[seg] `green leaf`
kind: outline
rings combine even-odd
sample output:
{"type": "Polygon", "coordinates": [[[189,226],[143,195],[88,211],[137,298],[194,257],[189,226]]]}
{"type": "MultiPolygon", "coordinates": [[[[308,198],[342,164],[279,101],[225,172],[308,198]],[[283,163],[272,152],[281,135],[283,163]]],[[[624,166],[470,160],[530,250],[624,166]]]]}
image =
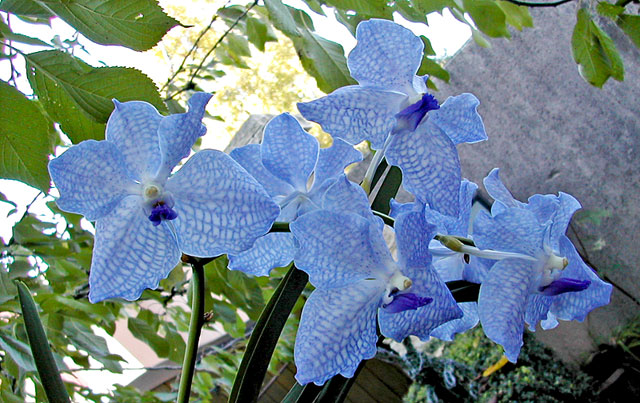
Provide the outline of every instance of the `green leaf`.
{"type": "Polygon", "coordinates": [[[18,292],[26,329],[33,357],[38,357],[35,361],[40,380],[45,390],[49,402],[56,403],[69,402],[70,400],[61,378],[47,339],[45,332],[39,317],[37,308],[29,290],[25,284],[21,282],[17,282],[18,292]]]}
{"type": "Polygon", "coordinates": [[[233,33],[229,33],[226,38],[226,41],[228,45],[228,49],[229,49],[235,54],[239,56],[251,56],[250,47],[249,49],[247,38],[233,33]]]}
{"type": "Polygon", "coordinates": [[[596,8],[597,12],[601,15],[609,18],[614,19],[624,12],[625,8],[621,6],[609,3],[605,1],[600,1],[596,8]]]}
{"type": "Polygon", "coordinates": [[[269,18],[275,27],[290,37],[298,37],[301,35],[297,28],[297,25],[287,6],[283,4],[281,0],[265,0],[264,2],[266,7],[269,12],[269,18]]]}
{"type": "Polygon", "coordinates": [[[272,355],[280,335],[288,317],[296,302],[307,283],[308,275],[292,265],[269,301],[254,328],[246,349],[229,397],[229,402],[242,402],[257,401],[258,395],[272,355]]]}
{"type": "Polygon", "coordinates": [[[617,21],[618,25],[633,42],[636,46],[640,48],[640,16],[634,15],[622,14],[617,21]]]}
{"type": "Polygon", "coordinates": [[[347,11],[351,10],[364,17],[372,18],[371,17],[388,19],[392,19],[393,8],[388,6],[388,0],[325,0],[324,3],[330,6],[332,6],[343,11],[347,11]]]}
{"type": "Polygon", "coordinates": [[[112,99],[116,99],[122,102],[133,100],[140,100],[148,102],[155,106],[161,113],[167,110],[152,80],[138,70],[132,68],[116,67],[107,67],[95,68],[68,54],[55,50],[32,53],[26,55],[28,76],[34,76],[30,82],[35,85],[36,94],[44,98],[43,102],[49,113],[64,120],[68,128],[79,128],[86,127],[90,129],[90,134],[75,132],[75,136],[79,138],[95,138],[97,128],[86,123],[74,125],[69,121],[73,109],[70,105],[70,100],[92,120],[98,123],[106,123],[113,109],[112,99]],[[57,101],[65,101],[62,107],[69,109],[63,112],[57,111],[54,106],[57,101]],[[60,91],[64,91],[64,97],[52,89],[53,85],[60,87],[60,91]],[[46,78],[38,78],[37,75],[42,75],[46,78]]]}
{"type": "Polygon", "coordinates": [[[296,382],[292,387],[285,397],[282,401],[282,403],[314,402],[319,393],[322,391],[323,387],[316,385],[313,383],[309,383],[303,386],[296,382]]]}
{"type": "Polygon", "coordinates": [[[52,151],[49,137],[54,128],[33,101],[28,100],[23,94],[3,81],[0,82],[0,177],[10,179],[16,179],[35,187],[46,193],[49,188],[49,176],[47,168],[48,156],[52,151]]]}
{"type": "Polygon", "coordinates": [[[321,6],[321,2],[318,0],[305,0],[305,2],[309,7],[310,9],[320,15],[325,16],[326,16],[326,14],[322,8],[321,6]]]}
{"type": "Polygon", "coordinates": [[[37,371],[33,360],[29,346],[21,341],[14,338],[0,331],[0,348],[10,356],[22,370],[29,372],[37,371]]]}
{"type": "Polygon", "coordinates": [[[382,179],[383,182],[371,205],[372,210],[380,212],[384,214],[388,214],[390,210],[390,199],[396,196],[402,180],[402,171],[396,166],[391,166],[385,176],[384,174],[388,166],[387,162],[383,159],[376,170],[371,186],[372,190],[376,188],[378,182],[382,179]]]}
{"type": "Polygon", "coordinates": [[[128,328],[135,337],[147,343],[154,351],[158,356],[163,358],[168,356],[170,351],[170,347],[165,339],[157,334],[156,330],[144,320],[138,318],[128,317],[128,328]]]}
{"type": "Polygon", "coordinates": [[[431,44],[431,41],[426,36],[422,35],[420,37],[424,45],[424,55],[427,56],[434,56],[437,54],[436,53],[431,44]]]}
{"type": "Polygon", "coordinates": [[[610,76],[619,81],[624,80],[624,70],[623,63],[611,38],[594,23],[586,9],[580,9],[577,14],[577,22],[572,37],[572,51],[574,59],[579,65],[579,70],[582,77],[591,84],[601,88],[610,76]]]}
{"type": "Polygon", "coordinates": [[[37,38],[35,38],[25,35],[17,33],[12,32],[8,25],[6,25],[0,18],[0,38],[5,38],[10,41],[23,43],[31,45],[40,46],[51,47],[53,46],[37,38]]]}
{"type": "Polygon", "coordinates": [[[50,10],[91,40],[104,45],[121,45],[139,51],[147,50],[156,45],[168,30],[181,23],[166,15],[156,0],[131,0],[127,1],[119,0],[37,0],[37,3],[50,10]]]}
{"type": "Polygon", "coordinates": [[[419,12],[426,15],[432,12],[441,12],[445,7],[454,8],[454,1],[450,0],[412,0],[413,7],[419,12]]]}
{"type": "Polygon", "coordinates": [[[519,6],[507,1],[497,1],[496,4],[501,8],[505,15],[507,23],[513,26],[521,32],[524,27],[533,28],[533,19],[530,14],[528,8],[523,6],[519,6]]]}
{"type": "Polygon", "coordinates": [[[34,17],[43,18],[47,18],[52,17],[51,12],[46,9],[33,0],[3,0],[0,4],[0,10],[8,12],[14,14],[22,16],[34,17]]]}
{"type": "Polygon", "coordinates": [[[502,9],[497,5],[495,1],[485,0],[463,0],[465,11],[469,13],[478,29],[490,37],[505,37],[509,38],[510,34],[506,25],[506,16],[502,9]]]}
{"type": "Polygon", "coordinates": [[[70,320],[64,320],[63,329],[76,348],[83,350],[88,353],[93,358],[100,362],[110,371],[116,373],[122,373],[122,368],[118,361],[124,361],[121,357],[110,353],[106,342],[104,338],[93,333],[90,328],[80,323],[70,320]]]}
{"type": "Polygon", "coordinates": [[[490,42],[488,41],[480,31],[474,28],[471,28],[472,33],[472,37],[477,44],[482,47],[486,48],[490,48],[491,46],[490,42]]]}
{"type": "Polygon", "coordinates": [[[326,93],[330,93],[336,89],[347,85],[356,84],[356,81],[351,77],[347,67],[346,60],[342,46],[336,43],[323,38],[312,32],[304,30],[299,38],[292,38],[295,47],[300,59],[302,65],[309,74],[315,78],[319,89],[326,93]]]}
{"type": "Polygon", "coordinates": [[[418,72],[418,75],[423,75],[427,74],[431,77],[436,77],[446,82],[449,82],[450,76],[449,72],[442,67],[439,63],[425,56],[422,61],[422,64],[418,72]]]}
{"type": "Polygon", "coordinates": [[[246,25],[247,35],[249,41],[259,50],[263,52],[265,51],[265,44],[269,39],[267,35],[268,32],[267,25],[261,21],[255,18],[248,18],[246,25]]]}
{"type": "Polygon", "coordinates": [[[396,0],[394,3],[396,11],[397,11],[405,18],[410,21],[412,21],[427,24],[426,14],[414,6],[413,2],[409,0],[396,0]]]}

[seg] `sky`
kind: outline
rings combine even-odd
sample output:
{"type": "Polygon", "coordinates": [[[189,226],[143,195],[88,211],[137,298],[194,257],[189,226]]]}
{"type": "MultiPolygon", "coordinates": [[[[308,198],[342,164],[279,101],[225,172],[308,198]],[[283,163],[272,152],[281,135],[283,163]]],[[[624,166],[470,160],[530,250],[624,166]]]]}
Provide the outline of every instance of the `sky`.
{"type": "MultiPolygon", "coordinates": [[[[137,52],[118,46],[104,46],[95,44],[80,36],[80,42],[88,52],[78,50],[76,56],[95,66],[105,65],[134,67],[140,69],[158,84],[162,85],[170,73],[169,65],[158,63],[157,57],[151,52],[137,52]]],[[[444,15],[432,14],[428,16],[429,26],[409,22],[396,15],[396,22],[406,26],[419,35],[424,35],[429,38],[438,57],[453,55],[471,36],[470,28],[454,19],[447,10],[444,15]]],[[[6,244],[10,239],[12,226],[22,215],[26,207],[40,192],[18,181],[0,179],[0,192],[17,204],[17,212],[7,218],[7,214],[15,208],[11,204],[0,202],[0,235],[6,244]]],[[[312,16],[317,33],[330,40],[340,43],[347,54],[355,45],[355,40],[346,28],[337,22],[330,11],[326,13],[330,18],[323,17],[309,10],[300,0],[290,0],[285,2],[295,7],[305,9],[312,16]]],[[[17,18],[11,20],[13,31],[37,37],[49,43],[56,34],[62,41],[74,38],[75,30],[59,19],[53,19],[50,27],[45,25],[37,26],[21,23],[17,18]]],[[[44,215],[53,219],[45,203],[53,198],[40,195],[29,210],[36,214],[44,215]]],[[[217,138],[211,136],[203,140],[203,148],[212,148],[223,149],[230,137],[217,138]]],[[[115,382],[129,383],[133,376],[130,372],[121,377],[104,374],[100,375],[106,386],[115,382]]],[[[9,62],[0,60],[0,79],[8,81],[10,73],[9,62]]],[[[22,76],[18,81],[18,88],[27,94],[31,93],[26,77],[22,76]]],[[[25,45],[19,45],[22,51],[29,52],[41,50],[41,48],[25,45]]],[[[13,62],[19,71],[24,71],[24,61],[19,57],[13,62]]],[[[132,358],[131,363],[135,368],[141,365],[132,358]]],[[[202,10],[209,16],[214,11],[202,10]]],[[[118,349],[115,353],[127,355],[118,349]]],[[[7,14],[0,13],[5,21],[7,14]]],[[[185,29],[180,26],[173,29],[185,29]]]]}

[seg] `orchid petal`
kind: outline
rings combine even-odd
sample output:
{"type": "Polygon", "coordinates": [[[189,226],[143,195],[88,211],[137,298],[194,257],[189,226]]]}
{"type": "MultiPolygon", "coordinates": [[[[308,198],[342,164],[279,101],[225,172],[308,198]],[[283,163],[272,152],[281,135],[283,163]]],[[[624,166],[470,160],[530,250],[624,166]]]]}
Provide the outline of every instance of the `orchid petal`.
{"type": "Polygon", "coordinates": [[[176,114],[163,118],[158,127],[158,133],[161,155],[162,153],[162,165],[158,173],[158,177],[163,178],[168,177],[172,170],[181,160],[189,155],[191,148],[198,138],[202,136],[206,133],[206,128],[201,122],[204,115],[206,106],[212,95],[208,93],[204,93],[200,92],[193,95],[188,102],[188,112],[181,114],[176,114]]]}
{"type": "Polygon", "coordinates": [[[309,274],[311,284],[318,288],[330,288],[341,287],[368,278],[374,277],[382,271],[389,270],[383,265],[392,260],[383,238],[381,229],[374,221],[368,220],[358,215],[324,210],[319,210],[305,214],[289,225],[300,246],[295,258],[295,262],[298,268],[309,274]]]}
{"type": "Polygon", "coordinates": [[[524,204],[514,199],[512,195],[499,178],[499,168],[495,168],[484,178],[483,183],[487,191],[492,198],[507,207],[523,207],[524,204]]]}
{"type": "Polygon", "coordinates": [[[547,319],[549,309],[553,300],[551,297],[535,293],[529,295],[526,302],[525,323],[527,324],[530,331],[534,332],[537,324],[539,321],[543,321],[547,319]]]}
{"type": "Polygon", "coordinates": [[[356,31],[357,44],[348,57],[347,62],[352,77],[358,81],[360,85],[373,86],[407,93],[407,87],[412,89],[413,80],[422,61],[424,45],[421,39],[408,29],[401,26],[391,21],[378,19],[373,19],[358,24],[356,31]]]}
{"type": "Polygon", "coordinates": [[[476,302],[465,302],[457,304],[463,313],[463,317],[449,321],[439,326],[431,332],[431,336],[432,336],[445,341],[453,341],[456,334],[464,332],[476,326],[479,322],[478,311],[476,302]]]}
{"type": "Polygon", "coordinates": [[[403,177],[403,185],[409,192],[413,193],[418,201],[429,204],[432,208],[445,215],[457,216],[459,208],[458,204],[459,192],[461,180],[460,165],[457,151],[455,146],[444,132],[427,120],[418,127],[415,132],[406,132],[394,136],[385,154],[388,164],[401,167],[403,177]]]}
{"type": "Polygon", "coordinates": [[[337,177],[344,173],[345,168],[351,164],[357,162],[362,161],[363,157],[362,153],[347,142],[339,138],[334,138],[332,147],[320,149],[318,160],[315,171],[314,179],[314,183],[312,188],[312,192],[321,187],[327,179],[337,177]]]}
{"type": "Polygon", "coordinates": [[[477,112],[477,108],[479,101],[474,95],[467,93],[448,98],[437,110],[429,112],[429,119],[444,132],[455,144],[468,143],[475,143],[481,141],[487,140],[487,137],[482,119],[477,112]]]}
{"type": "Polygon", "coordinates": [[[346,175],[342,174],[338,179],[331,183],[331,186],[328,187],[323,197],[322,206],[324,209],[348,213],[354,213],[366,218],[369,218],[372,214],[367,196],[362,188],[349,180],[346,175]]]}
{"type": "Polygon", "coordinates": [[[510,208],[499,214],[493,217],[483,211],[479,212],[474,222],[474,232],[473,237],[477,247],[481,249],[488,249],[509,252],[521,253],[531,257],[536,257],[538,253],[543,247],[543,241],[545,229],[544,225],[539,224],[534,214],[528,210],[517,208],[510,208]]]}
{"type": "Polygon", "coordinates": [[[269,170],[265,168],[262,162],[261,151],[261,146],[258,144],[250,144],[233,150],[228,154],[237,162],[264,187],[271,197],[280,196],[286,196],[294,192],[293,186],[272,174],[269,170]]]}
{"type": "Polygon", "coordinates": [[[105,133],[106,140],[116,145],[124,160],[124,167],[128,170],[131,177],[136,180],[143,180],[155,176],[162,160],[158,135],[158,127],[163,118],[151,104],[140,101],[133,101],[121,103],[114,99],[115,108],[108,120],[105,133]]]}
{"type": "Polygon", "coordinates": [[[292,185],[295,190],[302,191],[307,191],[307,182],[315,167],[318,158],[319,146],[318,141],[311,135],[305,131],[294,117],[287,113],[283,113],[269,121],[264,130],[264,136],[261,147],[262,164],[275,176],[292,185]]]}
{"type": "Polygon", "coordinates": [[[428,223],[421,212],[413,212],[399,215],[396,219],[394,226],[398,251],[398,261],[401,266],[417,266],[430,265],[432,258],[431,254],[429,251],[429,245],[436,233],[436,227],[428,223]]]}
{"type": "Polygon", "coordinates": [[[335,138],[340,138],[354,145],[366,140],[370,140],[372,148],[381,150],[387,137],[396,123],[395,115],[400,109],[401,104],[406,100],[406,95],[397,92],[381,90],[356,86],[347,86],[338,89],[327,96],[305,103],[298,103],[298,110],[307,119],[319,123],[323,129],[335,138]]]}
{"type": "Polygon", "coordinates": [[[116,145],[108,141],[87,140],[70,148],[60,156],[50,161],[49,166],[50,175],[60,193],[60,198],[55,202],[62,210],[84,215],[89,221],[94,221],[110,213],[123,198],[130,193],[129,189],[136,185],[134,181],[127,176],[125,160],[116,145]]]}
{"type": "Polygon", "coordinates": [[[109,298],[121,297],[127,300],[136,300],[146,288],[157,288],[160,280],[167,277],[170,271],[178,264],[181,254],[174,235],[165,223],[155,227],[143,211],[142,200],[139,196],[128,196],[121,200],[111,213],[96,222],[96,232],[90,276],[90,301],[94,303],[109,298]]]}
{"type": "Polygon", "coordinates": [[[360,362],[373,357],[376,353],[376,314],[384,287],[379,281],[365,280],[354,284],[332,289],[317,289],[311,294],[304,307],[296,338],[294,356],[297,369],[296,378],[301,385],[311,382],[321,385],[337,373],[349,378],[353,376],[360,362]]]}
{"type": "Polygon", "coordinates": [[[179,216],[172,222],[175,226],[180,246],[183,252],[192,256],[209,257],[227,253],[237,254],[251,247],[256,239],[268,232],[279,212],[279,208],[256,181],[228,155],[216,150],[204,150],[197,153],[186,162],[183,167],[168,180],[166,188],[175,198],[175,210],[179,216]]]}
{"type": "Polygon", "coordinates": [[[294,239],[292,233],[269,233],[264,236],[257,239],[253,246],[249,249],[237,255],[229,255],[229,261],[228,268],[232,270],[238,270],[250,275],[259,276],[268,276],[270,272],[273,268],[287,266],[293,259],[296,249],[294,243],[294,239]]]}
{"type": "Polygon", "coordinates": [[[561,254],[567,258],[569,263],[562,273],[562,277],[590,281],[591,283],[587,289],[577,292],[569,292],[553,297],[553,302],[550,310],[558,319],[565,320],[573,320],[584,321],[588,313],[594,309],[601,306],[607,305],[610,301],[612,290],[612,285],[601,280],[591,268],[586,265],[575,249],[573,245],[567,237],[563,236],[559,241],[561,254]]]}
{"type": "Polygon", "coordinates": [[[507,358],[512,362],[516,362],[521,347],[523,343],[522,336],[525,320],[526,303],[535,281],[534,277],[530,274],[534,263],[526,260],[518,259],[506,259],[495,263],[486,279],[481,285],[478,300],[478,310],[480,321],[486,335],[495,342],[503,346],[507,358]]]}
{"type": "Polygon", "coordinates": [[[555,213],[549,235],[550,236],[549,243],[552,248],[558,248],[560,244],[560,239],[564,237],[572,217],[574,213],[582,207],[579,201],[572,196],[566,193],[560,192],[558,198],[559,202],[559,206],[555,213]]]}

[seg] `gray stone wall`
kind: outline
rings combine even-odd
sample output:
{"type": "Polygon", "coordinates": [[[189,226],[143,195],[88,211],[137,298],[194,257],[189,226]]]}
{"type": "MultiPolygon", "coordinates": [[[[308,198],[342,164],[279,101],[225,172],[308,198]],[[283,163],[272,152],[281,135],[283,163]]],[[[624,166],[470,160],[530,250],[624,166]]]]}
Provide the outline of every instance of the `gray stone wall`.
{"type": "Polygon", "coordinates": [[[447,68],[451,73],[450,85],[443,84],[436,96],[442,103],[448,96],[470,91],[480,99],[479,113],[483,116],[489,140],[479,144],[459,146],[463,176],[477,183],[494,167],[499,167],[502,179],[517,199],[525,201],[531,194],[566,192],[576,197],[586,210],[605,209],[612,215],[599,225],[583,220],[573,220],[570,232],[575,243],[594,268],[615,286],[611,304],[593,312],[583,324],[563,322],[556,330],[537,332],[539,338],[553,347],[561,357],[570,360],[581,360],[599,343],[608,341],[613,329],[639,314],[640,286],[640,236],[638,231],[640,223],[640,92],[640,53],[616,26],[604,25],[605,29],[614,40],[623,57],[626,70],[625,81],[621,83],[610,79],[602,89],[594,88],[581,79],[571,55],[571,37],[575,19],[575,6],[571,3],[556,8],[533,10],[535,28],[521,32],[515,31],[511,40],[492,40],[492,47],[487,49],[470,42],[448,62],[447,68]]]}

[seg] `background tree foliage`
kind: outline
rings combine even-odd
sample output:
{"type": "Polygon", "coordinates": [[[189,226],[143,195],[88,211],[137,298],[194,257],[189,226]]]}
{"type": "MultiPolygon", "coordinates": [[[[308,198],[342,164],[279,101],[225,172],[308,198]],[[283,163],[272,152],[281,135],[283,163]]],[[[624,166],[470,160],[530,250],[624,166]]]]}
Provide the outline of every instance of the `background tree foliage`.
{"type": "MultiPolygon", "coordinates": [[[[171,5],[165,12],[155,0],[1,0],[0,5],[0,59],[8,61],[11,74],[0,85],[0,178],[19,180],[41,191],[39,198],[48,195],[50,185],[46,164],[58,147],[65,147],[87,139],[104,139],[105,124],[113,108],[111,99],[148,101],[163,113],[182,112],[189,94],[198,90],[215,91],[214,106],[210,108],[211,117],[224,120],[227,130],[234,132],[250,113],[276,113],[295,110],[294,104],[354,83],[348,73],[343,47],[318,35],[309,13],[275,0],[243,2],[196,2],[194,7],[211,11],[194,19],[192,9],[171,5]],[[126,47],[138,51],[152,49],[173,67],[160,87],[138,69],[91,65],[78,56],[85,41],[126,47]],[[59,17],[84,36],[71,41],[46,40],[13,31],[11,22],[19,20],[30,25],[47,24],[59,17]]],[[[93,359],[107,371],[122,373],[123,358],[110,352],[104,339],[95,332],[96,327],[113,336],[118,322],[161,357],[180,363],[185,346],[181,333],[187,331],[189,311],[185,304],[189,271],[179,265],[157,290],[146,291],[139,302],[109,301],[91,305],[86,298],[94,229],[77,215],[61,212],[47,196],[49,213],[44,216],[31,213],[28,209],[12,228],[12,238],[0,248],[0,401],[23,402],[32,389],[38,402],[44,399],[29,347],[14,280],[21,280],[31,289],[59,368],[69,375],[64,377],[69,394],[97,402],[104,396],[81,385],[73,375],[75,368],[89,368],[93,359]]],[[[213,313],[205,328],[222,328],[235,340],[224,349],[207,350],[200,358],[194,389],[196,395],[207,396],[214,390],[229,391],[251,326],[286,270],[280,269],[271,278],[255,278],[227,270],[225,256],[206,265],[207,295],[205,310],[213,313]]],[[[370,18],[392,18],[395,12],[410,21],[426,24],[426,14],[447,9],[459,20],[471,27],[473,39],[482,46],[490,46],[490,38],[510,37],[510,31],[534,26],[527,7],[517,6],[518,1],[486,0],[303,0],[313,13],[332,14],[353,33],[359,21],[370,18]]],[[[604,18],[616,24],[636,45],[640,47],[640,17],[632,0],[611,2],[593,0],[576,3],[576,24],[572,40],[573,56],[585,81],[601,88],[609,78],[624,79],[624,66],[611,39],[598,24],[604,18]]],[[[436,59],[428,37],[423,37],[426,51],[419,74],[430,74],[429,87],[449,80],[449,74],[436,59]]],[[[296,319],[302,304],[300,299],[270,366],[273,371],[291,358],[296,319]]],[[[175,398],[174,391],[141,395],[130,388],[118,387],[106,397],[118,401],[165,401],[175,398]]],[[[15,206],[10,195],[0,195],[0,202],[15,206]]]]}

